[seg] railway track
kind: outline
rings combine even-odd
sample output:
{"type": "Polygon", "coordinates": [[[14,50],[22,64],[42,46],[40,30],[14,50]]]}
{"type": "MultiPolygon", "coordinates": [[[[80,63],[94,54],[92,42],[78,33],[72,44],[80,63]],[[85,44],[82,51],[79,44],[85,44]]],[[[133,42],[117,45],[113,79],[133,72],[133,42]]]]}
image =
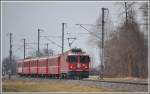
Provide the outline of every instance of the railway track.
{"type": "Polygon", "coordinates": [[[118,81],[110,81],[100,80],[102,81],[94,80],[90,80],[84,79],[82,80],[73,80],[69,82],[72,83],[77,83],[81,85],[90,86],[102,87],[111,89],[122,90],[128,92],[148,92],[148,83],[144,82],[145,83],[141,82],[132,82],[118,81]]]}
{"type": "MultiPolygon", "coordinates": [[[[76,79],[61,79],[62,80],[66,80],[64,81],[68,80],[79,81],[85,81],[94,82],[98,82],[111,83],[115,83],[126,84],[130,84],[133,85],[131,84],[136,85],[147,85],[148,87],[148,82],[135,82],[131,81],[133,82],[129,81],[118,81],[104,80],[99,80],[85,79],[78,80],[76,79]]],[[[11,79],[17,79],[15,80],[19,79],[20,80],[21,79],[28,80],[32,79],[37,80],[61,80],[59,79],[50,78],[46,78],[38,77],[40,78],[32,77],[23,77],[15,76],[11,79]]]]}
{"type": "Polygon", "coordinates": [[[125,81],[114,81],[102,80],[89,80],[85,79],[87,80],[83,79],[82,81],[88,81],[99,82],[112,83],[118,83],[125,84],[129,84],[142,85],[148,85],[148,83],[144,82],[137,82],[125,81]]]}

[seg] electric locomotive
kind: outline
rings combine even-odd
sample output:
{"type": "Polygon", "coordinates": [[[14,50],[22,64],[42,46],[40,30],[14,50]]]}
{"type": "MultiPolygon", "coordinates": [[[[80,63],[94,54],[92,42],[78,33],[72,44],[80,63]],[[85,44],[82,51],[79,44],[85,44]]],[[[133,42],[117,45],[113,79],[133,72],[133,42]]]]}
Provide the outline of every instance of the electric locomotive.
{"type": "Polygon", "coordinates": [[[74,49],[70,50],[62,55],[61,56],[61,61],[60,63],[61,67],[60,72],[61,70],[61,75],[62,77],[71,78],[88,78],[89,74],[90,60],[90,59],[89,55],[85,52],[84,52],[80,49],[74,49]]]}

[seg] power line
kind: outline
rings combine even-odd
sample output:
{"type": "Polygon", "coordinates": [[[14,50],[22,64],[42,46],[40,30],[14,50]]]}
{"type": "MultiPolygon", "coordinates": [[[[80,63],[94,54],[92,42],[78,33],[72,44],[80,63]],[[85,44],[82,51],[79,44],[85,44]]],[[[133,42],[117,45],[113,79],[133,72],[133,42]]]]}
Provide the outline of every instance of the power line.
{"type": "MultiPolygon", "coordinates": [[[[31,44],[36,45],[39,43],[34,42],[36,43],[32,42],[34,43],[26,43],[25,42],[26,46],[33,45],[31,44]]],[[[47,43],[40,43],[40,45],[45,45],[47,43]]],[[[41,36],[45,38],[46,37],[48,36],[41,36]]]]}
{"type": "Polygon", "coordinates": [[[32,43],[24,43],[27,44],[33,44],[37,45],[39,43],[34,42],[32,43]]]}
{"type": "Polygon", "coordinates": [[[77,25],[81,25],[92,26],[102,26],[99,24],[100,25],[88,24],[75,24],[77,25]]]}
{"type": "MultiPolygon", "coordinates": [[[[101,40],[101,38],[92,32],[88,30],[88,29],[83,26],[83,24],[75,24],[78,25],[87,31],[92,35],[96,37],[101,40]]],[[[97,26],[99,26],[98,24],[97,26]]]]}
{"type": "Polygon", "coordinates": [[[43,37],[52,43],[53,44],[59,47],[60,48],[62,48],[62,46],[61,46],[47,37],[43,37]]]}
{"type": "Polygon", "coordinates": [[[17,49],[13,50],[13,52],[11,53],[18,52],[16,51],[21,50],[23,45],[20,45],[17,49]]]}
{"type": "Polygon", "coordinates": [[[46,37],[57,38],[61,38],[63,36],[39,36],[42,37],[46,37]]]}
{"type": "Polygon", "coordinates": [[[67,31],[67,34],[90,34],[88,33],[68,33],[67,31]]]}
{"type": "Polygon", "coordinates": [[[30,46],[31,47],[25,49],[29,49],[36,50],[34,48],[30,46]]]}

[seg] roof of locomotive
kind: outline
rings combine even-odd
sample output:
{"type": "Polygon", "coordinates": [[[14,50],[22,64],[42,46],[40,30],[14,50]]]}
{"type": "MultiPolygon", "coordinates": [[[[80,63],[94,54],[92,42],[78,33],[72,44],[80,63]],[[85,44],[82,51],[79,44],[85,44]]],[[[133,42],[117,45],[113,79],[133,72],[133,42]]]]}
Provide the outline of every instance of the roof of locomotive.
{"type": "Polygon", "coordinates": [[[71,52],[67,54],[70,55],[89,55],[85,52],[75,53],[71,52]]]}
{"type": "Polygon", "coordinates": [[[63,54],[70,55],[90,55],[88,54],[87,53],[82,51],[82,50],[77,51],[77,52],[70,50],[67,51],[63,54]]]}

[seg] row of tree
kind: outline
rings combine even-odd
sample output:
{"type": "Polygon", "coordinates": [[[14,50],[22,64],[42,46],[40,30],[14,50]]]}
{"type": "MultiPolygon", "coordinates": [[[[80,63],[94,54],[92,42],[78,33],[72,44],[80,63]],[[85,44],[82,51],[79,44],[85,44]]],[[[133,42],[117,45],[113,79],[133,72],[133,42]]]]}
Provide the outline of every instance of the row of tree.
{"type": "MultiPolygon", "coordinates": [[[[142,11],[143,15],[143,21],[144,25],[142,29],[141,27],[140,29],[141,25],[137,22],[136,16],[136,12],[134,9],[134,5],[137,3],[131,2],[126,2],[124,3],[118,3],[122,5],[122,4],[126,6],[124,8],[126,11],[122,13],[125,13],[124,19],[121,24],[117,27],[116,26],[114,31],[113,27],[109,27],[113,25],[109,17],[108,19],[110,20],[105,20],[105,39],[104,52],[105,58],[104,56],[105,62],[104,61],[105,66],[104,75],[106,77],[139,77],[144,78],[148,77],[148,45],[147,40],[148,42],[147,34],[149,33],[145,33],[143,32],[148,32],[148,3],[144,2],[146,3],[141,4],[140,11],[142,11]],[[107,33],[107,37],[106,35],[107,33]]],[[[93,37],[89,39],[94,43],[96,43],[96,46],[98,46],[100,50],[101,51],[101,40],[96,40],[95,37],[91,36],[93,37]]],[[[99,28],[94,28],[93,31],[94,34],[101,34],[101,28],[97,27],[99,28]]],[[[101,16],[100,16],[97,21],[97,25],[101,23],[101,16]]],[[[97,70],[93,69],[92,68],[92,72],[97,70]]],[[[99,71],[101,63],[98,68],[99,71]]],[[[100,59],[101,57],[101,52],[100,53],[100,59]]]]}

